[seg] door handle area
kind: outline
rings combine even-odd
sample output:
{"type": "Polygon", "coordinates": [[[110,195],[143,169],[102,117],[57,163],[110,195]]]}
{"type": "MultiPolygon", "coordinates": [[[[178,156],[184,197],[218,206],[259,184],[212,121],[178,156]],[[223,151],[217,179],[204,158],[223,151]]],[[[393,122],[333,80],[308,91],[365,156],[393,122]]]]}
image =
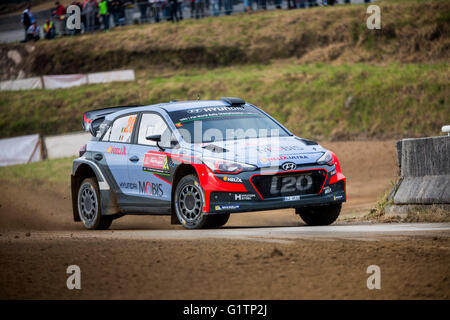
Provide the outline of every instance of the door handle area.
{"type": "Polygon", "coordinates": [[[129,160],[133,162],[135,162],[139,161],[139,157],[135,155],[129,158],[129,160]]]}
{"type": "Polygon", "coordinates": [[[102,154],[95,154],[94,157],[95,160],[100,161],[104,158],[103,157],[102,154]]]}

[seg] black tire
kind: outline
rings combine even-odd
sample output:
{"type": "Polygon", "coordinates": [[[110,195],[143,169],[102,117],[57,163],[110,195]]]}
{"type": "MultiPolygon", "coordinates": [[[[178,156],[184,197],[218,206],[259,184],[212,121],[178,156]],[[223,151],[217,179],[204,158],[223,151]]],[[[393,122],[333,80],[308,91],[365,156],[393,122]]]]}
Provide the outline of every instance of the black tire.
{"type": "Polygon", "coordinates": [[[180,223],[187,229],[213,228],[218,222],[215,223],[214,216],[206,215],[203,212],[204,196],[204,192],[199,182],[198,178],[194,175],[187,175],[180,180],[176,187],[173,200],[174,202],[175,212],[180,223]]]}
{"type": "Polygon", "coordinates": [[[104,230],[108,229],[111,225],[113,218],[112,216],[106,216],[102,215],[101,206],[101,199],[98,184],[95,178],[88,178],[83,180],[78,191],[77,200],[78,209],[78,213],[83,224],[87,229],[94,230],[104,230]]]}
{"type": "Polygon", "coordinates": [[[230,215],[229,213],[225,213],[221,214],[216,214],[208,216],[208,223],[207,228],[218,228],[226,224],[229,219],[230,215]]]}
{"type": "Polygon", "coordinates": [[[340,213],[342,204],[340,203],[338,204],[334,204],[321,206],[300,208],[296,208],[296,213],[299,214],[303,221],[307,224],[313,226],[318,226],[329,225],[336,221],[340,213]]]}

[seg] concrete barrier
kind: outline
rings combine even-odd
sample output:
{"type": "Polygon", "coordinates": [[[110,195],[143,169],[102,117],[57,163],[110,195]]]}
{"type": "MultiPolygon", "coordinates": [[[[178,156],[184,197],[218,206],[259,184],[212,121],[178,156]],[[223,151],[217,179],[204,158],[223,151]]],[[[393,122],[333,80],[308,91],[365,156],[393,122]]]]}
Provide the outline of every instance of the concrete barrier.
{"type": "Polygon", "coordinates": [[[450,136],[440,136],[415,139],[404,139],[397,146],[399,155],[400,179],[392,195],[392,200],[395,205],[405,205],[418,204],[423,205],[450,204],[450,136]]]}

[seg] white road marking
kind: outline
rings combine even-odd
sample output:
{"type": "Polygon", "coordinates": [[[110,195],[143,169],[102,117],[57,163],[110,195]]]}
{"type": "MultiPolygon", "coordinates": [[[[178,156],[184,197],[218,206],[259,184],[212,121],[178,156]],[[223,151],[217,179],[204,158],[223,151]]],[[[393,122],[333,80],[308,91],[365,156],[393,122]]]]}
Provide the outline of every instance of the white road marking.
{"type": "Polygon", "coordinates": [[[15,238],[18,232],[6,232],[0,240],[17,241],[56,239],[70,238],[75,239],[98,239],[121,240],[146,240],[150,239],[169,240],[193,240],[216,239],[243,240],[283,243],[298,239],[312,239],[317,238],[337,240],[342,239],[373,241],[385,237],[400,239],[407,237],[420,235],[425,236],[437,236],[450,237],[450,223],[423,223],[413,224],[357,224],[322,226],[314,227],[310,226],[284,227],[227,228],[208,230],[139,230],[79,231],[32,231],[31,236],[15,238]]]}

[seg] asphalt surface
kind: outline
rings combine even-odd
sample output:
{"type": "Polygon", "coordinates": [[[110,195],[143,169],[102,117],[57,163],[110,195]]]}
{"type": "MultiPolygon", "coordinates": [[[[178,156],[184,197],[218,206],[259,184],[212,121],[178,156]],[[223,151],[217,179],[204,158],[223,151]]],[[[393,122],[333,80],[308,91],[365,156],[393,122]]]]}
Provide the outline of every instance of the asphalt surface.
{"type": "MultiPolygon", "coordinates": [[[[93,231],[40,231],[34,232],[24,239],[37,240],[70,238],[75,239],[105,239],[128,240],[194,240],[217,239],[242,240],[272,242],[288,242],[298,239],[309,239],[324,238],[373,241],[374,240],[390,238],[401,238],[419,236],[431,236],[450,237],[450,223],[403,223],[399,224],[355,224],[320,226],[276,227],[243,227],[227,227],[219,229],[199,230],[127,230],[93,231]]],[[[6,240],[17,232],[8,232],[0,240],[6,240]]]]}

